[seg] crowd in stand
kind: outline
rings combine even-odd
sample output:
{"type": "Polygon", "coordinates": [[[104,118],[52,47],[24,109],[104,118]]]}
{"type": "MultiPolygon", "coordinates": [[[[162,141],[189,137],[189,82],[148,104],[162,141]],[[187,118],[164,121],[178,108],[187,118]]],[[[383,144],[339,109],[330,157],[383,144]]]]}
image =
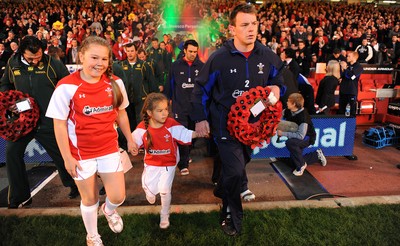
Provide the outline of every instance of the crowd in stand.
{"type": "MultiPolygon", "coordinates": [[[[176,59],[183,42],[186,36],[178,33],[174,36],[163,32],[166,23],[163,9],[168,8],[177,8],[176,13],[187,11],[188,6],[197,12],[196,17],[201,18],[209,30],[204,38],[200,33],[195,33],[194,39],[199,39],[201,50],[207,50],[203,60],[229,37],[228,26],[228,15],[235,1],[184,1],[166,4],[159,0],[123,2],[119,4],[104,3],[92,0],[79,1],[53,1],[46,3],[37,0],[19,2],[8,0],[0,2],[0,18],[2,25],[0,32],[0,52],[1,68],[5,65],[6,60],[17,51],[19,42],[24,36],[31,35],[37,36],[43,43],[46,53],[57,55],[65,64],[73,64],[77,62],[76,51],[83,39],[90,35],[98,35],[108,40],[113,48],[113,56],[115,60],[124,60],[126,56],[122,46],[129,42],[134,42],[138,48],[143,48],[148,51],[152,48],[162,50],[164,62],[162,69],[167,71],[171,59],[176,59]],[[157,36],[161,42],[151,44],[157,36]]],[[[339,53],[344,50],[356,50],[359,54],[361,63],[378,64],[396,64],[400,53],[398,35],[400,35],[399,8],[377,7],[373,5],[349,5],[344,3],[310,2],[295,1],[288,3],[273,2],[258,6],[258,15],[260,22],[258,40],[279,54],[287,47],[295,50],[296,60],[300,65],[301,73],[307,76],[309,69],[319,62],[328,62],[334,52],[339,53]]]]}

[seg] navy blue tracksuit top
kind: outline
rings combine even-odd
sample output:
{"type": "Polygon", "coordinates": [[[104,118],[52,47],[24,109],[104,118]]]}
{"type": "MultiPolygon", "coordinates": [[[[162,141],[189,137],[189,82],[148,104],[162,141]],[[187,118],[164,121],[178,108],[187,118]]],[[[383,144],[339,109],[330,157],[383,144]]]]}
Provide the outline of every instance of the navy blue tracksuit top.
{"type": "Polygon", "coordinates": [[[170,71],[168,75],[167,83],[165,85],[164,92],[167,97],[173,101],[172,106],[172,111],[174,114],[174,118],[180,118],[184,116],[188,116],[191,109],[190,100],[191,96],[194,86],[195,79],[199,74],[204,64],[203,62],[196,57],[191,66],[182,58],[172,63],[170,71]]]}
{"type": "Polygon", "coordinates": [[[283,79],[281,73],[284,67],[280,58],[267,47],[256,41],[253,50],[248,58],[234,47],[233,40],[229,40],[219,49],[211,55],[198,76],[195,81],[195,86],[193,90],[191,99],[192,107],[190,115],[191,119],[196,122],[203,120],[209,120],[212,134],[216,137],[232,139],[227,129],[227,116],[232,105],[236,102],[236,98],[249,89],[259,86],[276,85],[281,88],[281,96],[284,92],[283,79]]]}

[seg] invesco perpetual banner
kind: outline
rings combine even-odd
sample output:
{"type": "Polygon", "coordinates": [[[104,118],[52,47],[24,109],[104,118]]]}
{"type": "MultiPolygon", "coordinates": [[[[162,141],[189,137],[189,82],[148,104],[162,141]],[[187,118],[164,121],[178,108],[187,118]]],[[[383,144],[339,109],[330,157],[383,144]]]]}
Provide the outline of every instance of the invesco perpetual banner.
{"type": "MultiPolygon", "coordinates": [[[[316,150],[317,148],[321,148],[326,156],[348,156],[353,154],[354,142],[355,137],[356,119],[352,117],[347,118],[343,116],[319,116],[312,119],[317,135],[315,144],[304,150],[304,154],[316,150]]],[[[275,135],[271,140],[270,144],[264,144],[264,146],[260,148],[255,148],[253,152],[253,158],[257,158],[259,159],[273,157],[288,157],[290,156],[285,144],[286,137],[281,137],[279,138],[275,135]]]]}

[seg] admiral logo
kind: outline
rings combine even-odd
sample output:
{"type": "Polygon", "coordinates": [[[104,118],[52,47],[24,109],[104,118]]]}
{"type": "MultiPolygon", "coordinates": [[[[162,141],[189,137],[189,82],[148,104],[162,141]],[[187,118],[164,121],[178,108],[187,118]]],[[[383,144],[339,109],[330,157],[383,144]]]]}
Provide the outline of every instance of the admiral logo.
{"type": "Polygon", "coordinates": [[[112,105],[110,106],[96,107],[85,106],[83,109],[83,113],[88,116],[96,114],[106,113],[114,110],[112,105]]]}
{"type": "Polygon", "coordinates": [[[192,83],[183,83],[182,86],[183,89],[190,88],[194,88],[194,84],[192,83]]]}
{"type": "Polygon", "coordinates": [[[85,98],[85,94],[79,94],[79,98],[85,98]]]}
{"type": "Polygon", "coordinates": [[[235,69],[230,69],[230,73],[232,74],[233,73],[237,73],[236,67],[235,69]]]}
{"type": "Polygon", "coordinates": [[[169,149],[159,150],[155,150],[151,149],[147,152],[150,154],[155,155],[166,155],[171,153],[171,150],[169,149]]]}
{"type": "Polygon", "coordinates": [[[195,76],[198,76],[199,72],[200,71],[196,69],[194,72],[195,72],[195,76]]]}

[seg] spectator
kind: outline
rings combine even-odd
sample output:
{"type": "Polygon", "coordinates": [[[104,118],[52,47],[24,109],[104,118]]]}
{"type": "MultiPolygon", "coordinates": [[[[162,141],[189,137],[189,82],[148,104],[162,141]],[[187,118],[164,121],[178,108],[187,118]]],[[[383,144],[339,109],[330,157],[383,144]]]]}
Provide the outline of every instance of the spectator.
{"type": "Polygon", "coordinates": [[[330,60],[327,65],[326,69],[327,71],[325,76],[320,82],[317,93],[315,102],[318,106],[319,110],[318,109],[317,113],[321,114],[330,115],[331,109],[335,104],[335,97],[334,93],[339,83],[340,75],[340,65],[339,61],[335,60],[330,60]]]}
{"type": "Polygon", "coordinates": [[[67,55],[67,64],[77,64],[78,62],[78,53],[79,49],[78,42],[76,39],[73,39],[71,42],[71,46],[68,50],[67,55]]]}
{"type": "Polygon", "coordinates": [[[296,58],[295,58],[300,68],[300,73],[304,75],[306,77],[308,77],[310,73],[310,66],[311,54],[309,50],[305,45],[305,42],[301,40],[298,44],[298,49],[296,52],[296,58]]]}
{"type": "Polygon", "coordinates": [[[284,142],[290,154],[290,159],[296,168],[293,172],[293,175],[298,176],[302,176],[308,164],[319,162],[322,166],[326,166],[327,161],[321,149],[319,149],[313,152],[303,155],[303,150],[314,143],[316,139],[316,133],[310,116],[305,108],[303,107],[304,99],[300,93],[294,93],[289,96],[287,103],[288,108],[284,110],[282,118],[287,121],[293,122],[298,126],[298,130],[295,132],[277,130],[277,136],[285,136],[289,139],[284,142]]]}
{"type": "Polygon", "coordinates": [[[346,57],[341,54],[341,50],[337,48],[334,49],[332,54],[328,56],[326,63],[327,63],[328,65],[329,61],[334,60],[338,61],[340,63],[342,61],[346,61],[346,57]]]}
{"type": "Polygon", "coordinates": [[[126,58],[126,54],[123,46],[124,44],[122,38],[122,36],[118,36],[117,39],[117,40],[112,47],[112,49],[113,55],[115,60],[120,61],[125,60],[126,58]]]}
{"type": "Polygon", "coordinates": [[[0,43],[0,78],[1,78],[4,72],[8,59],[11,57],[12,53],[10,51],[6,50],[4,44],[2,43],[0,43]]]}
{"type": "Polygon", "coordinates": [[[368,41],[365,37],[362,41],[361,45],[357,46],[355,51],[358,52],[359,57],[358,59],[360,63],[371,63],[371,60],[373,63],[373,49],[369,44],[368,46],[368,41]]]}
{"type": "Polygon", "coordinates": [[[279,46],[279,45],[276,40],[276,38],[274,35],[269,43],[268,41],[268,45],[275,54],[277,54],[277,50],[279,46]]]}
{"type": "Polygon", "coordinates": [[[343,61],[340,62],[341,68],[341,81],[339,89],[339,105],[338,114],[344,114],[348,103],[350,106],[350,114],[352,117],[356,117],[356,109],[358,90],[358,85],[360,77],[363,71],[362,67],[358,61],[358,53],[349,51],[347,54],[347,63],[343,61]]]}

